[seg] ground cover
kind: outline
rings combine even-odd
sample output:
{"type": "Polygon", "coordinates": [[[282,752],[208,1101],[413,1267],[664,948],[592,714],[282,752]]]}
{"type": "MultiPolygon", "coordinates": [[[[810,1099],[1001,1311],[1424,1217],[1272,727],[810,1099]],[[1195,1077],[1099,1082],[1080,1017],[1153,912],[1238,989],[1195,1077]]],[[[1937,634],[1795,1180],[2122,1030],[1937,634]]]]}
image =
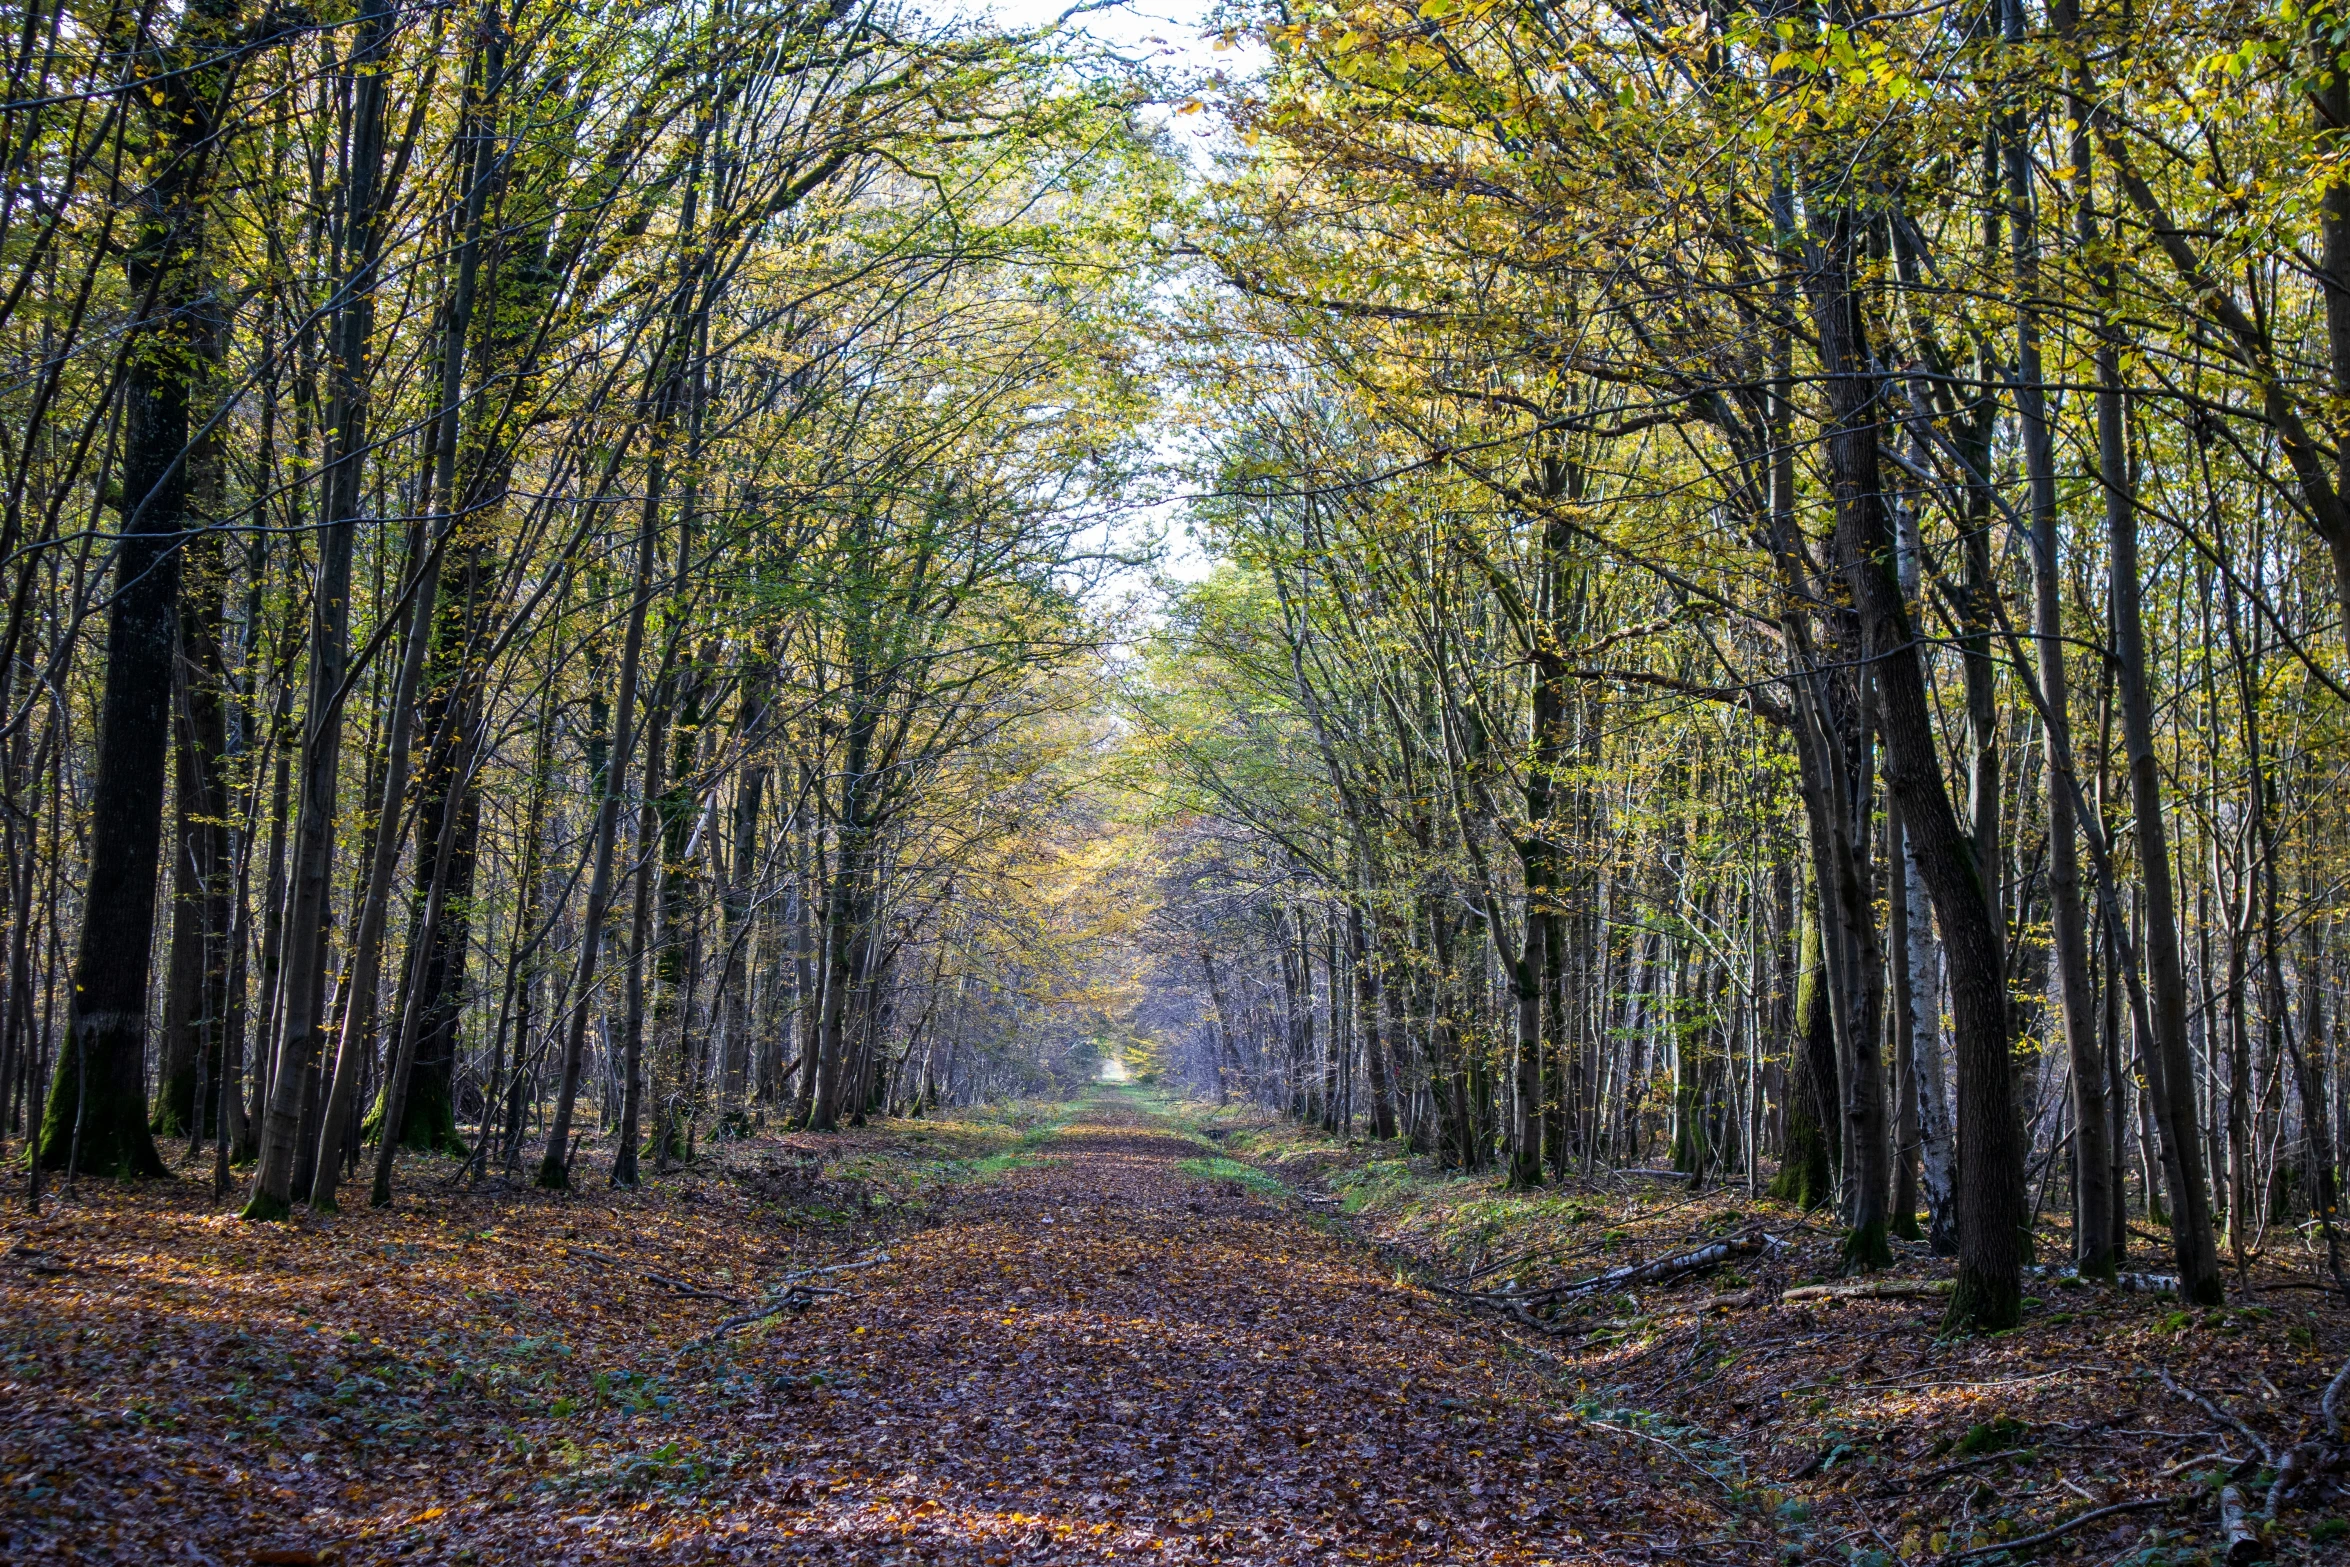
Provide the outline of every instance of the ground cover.
{"type": "MultiPolygon", "coordinates": [[[[83,1184],[40,1219],[0,1221],[0,1554],[11,1560],[192,1561],[1073,1563],[1077,1561],[1913,1563],[1954,1560],[2089,1517],[2035,1552],[2073,1562],[2182,1566],[2224,1555],[2215,1498],[2232,1481],[2258,1506],[2269,1458],[2307,1434],[2345,1316],[2274,1259],[2239,1307],[2191,1314],[2154,1295],[2048,1282],[2017,1331],[1987,1339],[1938,1338],[1936,1299],[1789,1298],[1833,1273],[1834,1236],[1767,1198],[1634,1178],[1518,1195],[1374,1148],[1126,1088],[1079,1103],[726,1144],[632,1192],[448,1187],[428,1160],[409,1171],[398,1208],[275,1227],[235,1222],[200,1183],[83,1184]],[[1755,1249],[1673,1278],[1541,1300],[1561,1283],[1755,1234],[1755,1249]]],[[[2258,1548],[2281,1562],[2340,1552],[2330,1479],[2285,1508],[2258,1548]]],[[[1926,1289],[1945,1264],[1906,1253],[1889,1280],[1926,1289]]]]}
{"type": "MultiPolygon", "coordinates": [[[[1242,1109],[1167,1103],[1157,1109],[1220,1156],[1281,1179],[1436,1298],[1452,1300],[1604,1404],[1642,1412],[1654,1439],[1768,1493],[1790,1550],[1807,1559],[1927,1562],[2074,1525],[2035,1553],[2068,1561],[2178,1567],[2226,1557],[2220,1493],[2234,1485],[2262,1538],[2237,1542],[2236,1559],[2350,1560],[2350,1498],[2322,1482],[2300,1489],[2265,1529],[2257,1515],[2287,1453],[2324,1437],[2320,1400],[2350,1349],[2350,1324],[2313,1234],[2277,1229],[2224,1310],[2186,1310],[2166,1291],[2088,1285],[2050,1269],[2034,1277],[2022,1326],[1992,1337],[1943,1337],[1939,1293],[1952,1268],[1921,1245],[1901,1245],[1895,1267],[1868,1282],[1891,1297],[1843,1294],[1837,1238],[1824,1221],[1734,1183],[1695,1192],[1672,1176],[1606,1176],[1515,1194],[1490,1177],[1449,1174],[1395,1146],[1349,1141],[1242,1109]],[[1581,1279],[1756,1233],[1783,1243],[1676,1277],[1569,1295],[1515,1315],[1509,1295],[1535,1301],[1581,1279]]],[[[2134,1270],[2164,1269],[2162,1236],[2132,1236],[2134,1270]]],[[[2067,1237],[2054,1221],[2042,1227],[2039,1255],[2062,1258],[2067,1237]]]]}

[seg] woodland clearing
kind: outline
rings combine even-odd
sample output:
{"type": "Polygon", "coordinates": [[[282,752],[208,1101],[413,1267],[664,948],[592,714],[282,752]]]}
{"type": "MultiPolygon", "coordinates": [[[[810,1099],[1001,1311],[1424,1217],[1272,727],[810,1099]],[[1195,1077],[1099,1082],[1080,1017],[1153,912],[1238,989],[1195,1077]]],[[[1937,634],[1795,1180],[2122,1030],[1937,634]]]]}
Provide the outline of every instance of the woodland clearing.
{"type": "MultiPolygon", "coordinates": [[[[1709,1561],[1931,1559],[2139,1495],[2189,1499],[2074,1534],[2054,1548],[2081,1561],[2199,1556],[2215,1474],[2175,1458],[2243,1444],[2164,1392],[2158,1367],[2289,1440],[2326,1375],[2307,1337],[2339,1338],[2339,1310],[2303,1325],[2318,1296],[2182,1320],[2165,1302],[2103,1290],[2066,1291],[1996,1339],[1936,1340],[1932,1301],[1771,1304],[1833,1246],[1777,1204],[1616,1189],[1528,1198],[1488,1183],[1364,1176],[1365,1151],[1118,1087],[1071,1104],[848,1130],[808,1158],[804,1138],[751,1139],[636,1191],[420,1190],[412,1202],[293,1226],[240,1226],[180,1184],[84,1183],[45,1219],[5,1229],[5,1544],[11,1560],[678,1562],[815,1557],[862,1562],[1709,1561]],[[1553,1337],[1466,1311],[1433,1283],[1500,1239],[1565,1253],[1541,1222],[1606,1203],[1608,1254],[1649,1256],[1755,1218],[1795,1234],[1763,1263],[1593,1305],[1588,1330],[1553,1337]],[[799,1308],[719,1331],[840,1263],[799,1308]]],[[[2297,1514],[2269,1542],[2276,1560],[2321,1559],[2325,1527],[2297,1514]]]]}

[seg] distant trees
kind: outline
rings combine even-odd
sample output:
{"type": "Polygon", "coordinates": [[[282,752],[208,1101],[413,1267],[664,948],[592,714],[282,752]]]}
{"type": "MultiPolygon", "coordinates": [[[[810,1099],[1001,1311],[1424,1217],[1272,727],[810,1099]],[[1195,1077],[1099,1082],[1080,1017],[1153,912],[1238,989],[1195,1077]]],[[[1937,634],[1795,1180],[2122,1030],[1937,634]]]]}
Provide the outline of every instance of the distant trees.
{"type": "Polygon", "coordinates": [[[1496,1160],[1517,1180],[1607,1161],[1758,1180],[1774,1157],[1787,1195],[1836,1202],[1860,1267],[1916,1223],[1960,1260],[1959,1322],[2011,1322],[2033,1222],[2068,1205],[2078,1266],[2114,1268],[2132,1211],[2167,1224],[2184,1293],[2216,1300],[2229,1256],[2294,1223],[2331,1248],[2346,1081],[2329,1023],[2343,979],[2333,931],[2340,703],[2337,342],[2341,47],[2328,21],[2058,4],[1861,13],[1428,3],[1265,20],[1272,72],[1227,103],[1251,142],[1216,193],[1187,353],[1215,413],[1209,518],[1224,568],[1188,596],[1137,699],[1218,856],[1256,868],[1248,896],[1205,900],[1161,961],[1195,988],[1204,949],[1224,984],[1199,1000],[1189,1073],[1254,1091],[1304,1110],[1333,1068],[1299,1052],[1320,1016],[1342,1085],[1377,1058],[1407,1136],[1472,1169],[1496,1160]],[[1373,939],[1300,988],[1316,922],[1354,917],[1373,939]],[[1350,963],[1401,1005],[1377,1024],[1354,1000],[1350,963]]]}
{"type": "Polygon", "coordinates": [[[1122,331],[1148,278],[1118,264],[1168,195],[1171,165],[1128,120],[1125,87],[1090,84],[1051,40],[934,24],[889,4],[616,8],[370,1],[330,18],[199,3],[151,12],[24,11],[0,132],[0,352],[8,356],[0,657],[0,803],[8,844],[0,1131],[33,1130],[46,1168],[160,1175],[159,1133],[254,1166],[249,1218],[332,1204],[371,1140],[378,1203],[404,1144],[513,1169],[542,1134],[541,1181],[568,1182],[581,1102],[618,1138],[615,1180],[759,1116],[833,1122],[979,1090],[991,993],[1061,936],[973,913],[1022,907],[999,878],[1069,810],[1093,663],[1110,631],[1090,586],[1108,566],[1087,510],[1133,474],[1143,402],[1122,331]]]}

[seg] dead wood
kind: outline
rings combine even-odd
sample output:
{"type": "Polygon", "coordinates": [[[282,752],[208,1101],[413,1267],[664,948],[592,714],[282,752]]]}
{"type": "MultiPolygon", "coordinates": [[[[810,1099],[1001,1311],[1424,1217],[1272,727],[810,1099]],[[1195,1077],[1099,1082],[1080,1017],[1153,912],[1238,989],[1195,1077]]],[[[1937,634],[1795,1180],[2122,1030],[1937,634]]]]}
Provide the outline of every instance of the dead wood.
{"type": "Polygon", "coordinates": [[[1934,1297],[1950,1293],[1955,1287],[1954,1280],[1877,1280],[1805,1285],[1786,1290],[1781,1297],[1782,1301],[1791,1303],[1818,1300],[1876,1299],[1914,1299],[1934,1297]]]}
{"type": "Polygon", "coordinates": [[[1955,1562],[2006,1551],[2018,1551],[2060,1538],[2083,1525],[2098,1519],[2123,1513],[2165,1507],[2189,1498],[2158,1498],[2137,1499],[2089,1510],[2037,1534],[1975,1547],[1949,1554],[1943,1560],[1955,1562]]]}
{"type": "Polygon", "coordinates": [[[1554,1304],[1585,1295],[1671,1279],[1718,1265],[1735,1257],[1754,1255],[1783,1247],[1784,1243],[1758,1230],[1728,1237],[1683,1253],[1626,1266],[1559,1285],[1531,1291],[1474,1292],[1439,1284],[1433,1287],[1456,1298],[1500,1310],[1550,1331],[1549,1325],[1532,1316],[1530,1308],[1554,1304]]]}

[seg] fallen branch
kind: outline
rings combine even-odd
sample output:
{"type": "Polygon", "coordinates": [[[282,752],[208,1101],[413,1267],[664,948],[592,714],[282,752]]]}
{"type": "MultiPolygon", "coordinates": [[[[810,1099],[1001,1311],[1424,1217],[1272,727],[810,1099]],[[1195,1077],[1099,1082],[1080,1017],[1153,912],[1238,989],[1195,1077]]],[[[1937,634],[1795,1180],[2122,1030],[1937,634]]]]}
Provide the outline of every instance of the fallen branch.
{"type": "Polygon", "coordinates": [[[2186,1498],[2144,1498],[2089,1510],[2038,1534],[1974,1547],[1947,1555],[1943,1560],[1955,1562],[2004,1551],[2022,1550],[2060,1538],[2083,1525],[2101,1518],[2129,1512],[2169,1506],[2186,1498]]]}
{"type": "Polygon", "coordinates": [[[1505,1312],[1545,1331],[1563,1331],[1533,1316],[1529,1307],[1553,1304],[1587,1294],[1669,1279],[1713,1267],[1734,1257],[1747,1256],[1782,1248],[1786,1244],[1758,1230],[1720,1240],[1684,1253],[1619,1268],[1568,1283],[1534,1291],[1473,1292],[1439,1284],[1432,1286],[1441,1292],[1469,1302],[1505,1312]]]}
{"type": "Polygon", "coordinates": [[[2264,1499],[2262,1517],[2273,1520],[2284,1502],[2299,1485],[2309,1477],[2320,1455],[2313,1444],[2300,1444],[2287,1449],[2264,1499]]]}
{"type": "Polygon", "coordinates": [[[657,1272],[647,1271],[641,1276],[647,1281],[685,1295],[739,1306],[749,1303],[742,1297],[702,1288],[657,1272]]]}
{"type": "Polygon", "coordinates": [[[757,1309],[723,1320],[715,1326],[701,1343],[723,1338],[747,1327],[787,1312],[803,1311],[823,1297],[848,1298],[849,1291],[811,1284],[808,1280],[876,1266],[893,1260],[887,1252],[846,1263],[800,1270],[777,1281],[776,1292],[757,1309]]]}
{"type": "Polygon", "coordinates": [[[2209,1416],[2243,1436],[2259,1453],[2264,1463],[2271,1467],[2281,1467],[2281,1460],[2273,1445],[2243,1421],[2202,1394],[2175,1381],[2166,1369],[2158,1369],[2158,1374],[2165,1387],[2177,1396],[2193,1404],[2209,1416]]]}
{"type": "Polygon", "coordinates": [[[1780,1298],[1786,1302],[1853,1299],[1914,1299],[1934,1297],[1951,1293],[1955,1287],[1955,1280],[1878,1280],[1806,1285],[1786,1290],[1780,1298]]]}
{"type": "Polygon", "coordinates": [[[2039,1455],[2036,1446],[1979,1454],[1942,1465],[1902,1479],[1895,1485],[1874,1494],[1880,1497],[1912,1494],[1917,1488],[1971,1469],[2001,1462],[2023,1463],[2037,1460],[2039,1455]]]}
{"type": "Polygon", "coordinates": [[[804,1280],[858,1270],[886,1263],[892,1260],[890,1253],[882,1252],[869,1257],[841,1264],[802,1270],[787,1275],[777,1281],[778,1287],[788,1286],[804,1280]]]}
{"type": "Polygon", "coordinates": [[[785,1294],[756,1310],[723,1320],[713,1328],[708,1338],[722,1338],[751,1325],[788,1312],[803,1311],[820,1297],[846,1297],[848,1292],[832,1288],[794,1284],[785,1294]]]}
{"type": "Polygon", "coordinates": [[[1465,1290],[1479,1279],[1514,1267],[1534,1259],[1541,1249],[1537,1248],[1507,1257],[1498,1261],[1487,1262],[1480,1260],[1470,1271],[1447,1282],[1447,1287],[1456,1290],[1465,1290]]]}
{"type": "MultiPolygon", "coordinates": [[[[639,1275],[643,1280],[685,1295],[740,1306],[750,1303],[743,1297],[711,1290],[653,1270],[644,1270],[639,1275]]],[[[584,1258],[608,1264],[618,1268],[627,1268],[631,1266],[625,1259],[595,1248],[574,1244],[563,1248],[561,1254],[569,1258],[584,1258]]]]}

